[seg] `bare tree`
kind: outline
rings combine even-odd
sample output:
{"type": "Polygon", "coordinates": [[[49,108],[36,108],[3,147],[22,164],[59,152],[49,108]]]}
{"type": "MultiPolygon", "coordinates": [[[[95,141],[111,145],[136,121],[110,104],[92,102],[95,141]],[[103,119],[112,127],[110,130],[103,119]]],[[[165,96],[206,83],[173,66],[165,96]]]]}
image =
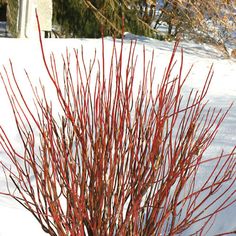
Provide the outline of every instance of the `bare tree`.
{"type": "Polygon", "coordinates": [[[158,28],[159,25],[163,22],[167,22],[168,26],[168,37],[175,38],[175,37],[179,38],[184,37],[190,39],[194,39],[200,42],[206,42],[211,43],[218,46],[218,48],[221,48],[225,55],[228,56],[227,50],[225,44],[232,38],[232,34],[236,27],[236,17],[235,12],[236,10],[234,1],[225,1],[221,0],[217,1],[213,0],[205,1],[207,0],[184,0],[168,1],[164,1],[164,6],[160,9],[160,13],[157,17],[156,23],[154,28],[158,28]]]}

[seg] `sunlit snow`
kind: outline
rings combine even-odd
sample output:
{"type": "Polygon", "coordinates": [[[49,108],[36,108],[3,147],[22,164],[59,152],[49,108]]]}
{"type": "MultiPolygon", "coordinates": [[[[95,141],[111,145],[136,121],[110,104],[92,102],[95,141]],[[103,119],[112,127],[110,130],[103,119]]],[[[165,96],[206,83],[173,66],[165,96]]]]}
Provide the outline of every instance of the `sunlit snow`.
{"type": "MultiPolygon", "coordinates": [[[[194,67],[184,90],[187,94],[190,88],[201,88],[207,75],[209,69],[212,63],[214,64],[214,76],[207,98],[211,106],[219,108],[227,109],[231,102],[236,101],[236,62],[231,59],[222,59],[218,53],[214,48],[207,45],[201,45],[193,43],[181,43],[180,45],[184,50],[184,72],[187,72],[193,63],[194,67]]],[[[33,82],[38,83],[39,77],[47,87],[45,88],[50,88],[48,81],[46,72],[43,64],[38,40],[20,39],[0,38],[0,62],[1,66],[0,70],[4,75],[3,64],[9,69],[9,58],[13,62],[14,70],[18,81],[24,92],[25,98],[31,99],[31,94],[23,69],[27,70],[33,82]]],[[[37,236],[46,235],[41,228],[37,221],[24,208],[14,201],[0,195],[0,236],[30,236],[32,235],[37,236]]],[[[126,33],[125,42],[124,54],[127,55],[129,46],[130,38],[138,39],[136,51],[138,55],[138,64],[136,70],[136,75],[142,75],[142,62],[143,44],[147,52],[147,58],[151,57],[153,48],[155,52],[155,63],[157,80],[160,81],[171,54],[174,43],[167,42],[163,42],[143,37],[136,37],[126,33]]],[[[101,39],[45,39],[44,43],[47,56],[53,51],[60,60],[60,54],[66,51],[66,47],[73,52],[73,48],[77,48],[81,51],[81,45],[83,45],[84,54],[87,60],[92,59],[96,47],[97,55],[101,54],[101,39]]],[[[225,120],[215,141],[207,154],[213,156],[219,154],[222,148],[226,151],[230,151],[236,144],[236,103],[225,120]]],[[[15,145],[17,146],[18,137],[9,103],[1,81],[0,83],[0,124],[10,135],[15,145]]],[[[235,224],[236,220],[235,212],[236,207],[235,205],[229,209],[222,212],[215,222],[209,235],[226,231],[236,230],[235,224]]],[[[111,38],[105,38],[105,50],[106,60],[109,61],[109,57],[113,43],[111,38]]],[[[0,191],[5,190],[5,177],[3,171],[0,169],[0,191]]],[[[0,149],[0,160],[7,162],[6,158],[1,147],[0,149]]],[[[180,59],[180,50],[175,57],[180,59]]]]}

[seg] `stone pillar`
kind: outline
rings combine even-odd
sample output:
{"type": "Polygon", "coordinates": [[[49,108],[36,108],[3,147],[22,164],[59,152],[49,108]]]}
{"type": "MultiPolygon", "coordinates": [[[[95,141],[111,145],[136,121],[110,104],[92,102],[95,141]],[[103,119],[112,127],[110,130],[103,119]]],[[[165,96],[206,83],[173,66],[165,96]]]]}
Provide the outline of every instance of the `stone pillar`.
{"type": "Polygon", "coordinates": [[[27,0],[26,16],[25,29],[25,34],[27,38],[36,38],[38,35],[37,24],[35,10],[37,7],[37,0],[27,0]]]}
{"type": "Polygon", "coordinates": [[[51,31],[52,27],[52,0],[37,0],[37,7],[39,18],[41,29],[43,31],[51,31]]]}
{"type": "Polygon", "coordinates": [[[25,33],[26,25],[25,26],[26,22],[26,14],[27,4],[28,0],[20,0],[19,3],[19,12],[18,23],[18,27],[19,37],[22,38],[26,37],[25,33]]]}
{"type": "MultiPolygon", "coordinates": [[[[44,32],[51,31],[52,27],[52,0],[20,0],[19,8],[18,29],[19,33],[19,37],[25,38],[33,38],[38,37],[38,30],[35,12],[35,8],[36,9],[39,17],[40,25],[42,31],[44,32]]],[[[41,35],[44,36],[44,34],[41,35]]]]}

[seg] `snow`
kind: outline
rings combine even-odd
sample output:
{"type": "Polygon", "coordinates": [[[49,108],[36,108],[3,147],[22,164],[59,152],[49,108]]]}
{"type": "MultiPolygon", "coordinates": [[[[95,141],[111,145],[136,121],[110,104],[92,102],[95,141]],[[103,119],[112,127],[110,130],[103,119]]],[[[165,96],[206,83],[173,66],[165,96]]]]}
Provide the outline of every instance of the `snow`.
{"type": "MultiPolygon", "coordinates": [[[[214,77],[207,97],[211,106],[226,109],[232,101],[236,101],[236,61],[229,59],[222,59],[216,50],[208,45],[202,45],[189,42],[179,44],[184,50],[184,72],[186,73],[192,64],[194,64],[192,72],[185,88],[186,93],[192,88],[201,88],[211,65],[214,64],[214,77]]],[[[0,71],[4,74],[3,64],[9,69],[9,57],[13,63],[15,73],[18,81],[24,92],[24,96],[28,99],[32,97],[23,68],[27,70],[32,80],[36,85],[39,78],[41,78],[49,92],[51,86],[48,82],[42,59],[38,40],[1,38],[0,41],[0,71]]],[[[11,236],[46,235],[37,222],[22,206],[6,197],[0,196],[0,236],[11,236]]],[[[143,44],[147,52],[147,57],[150,57],[153,50],[155,51],[155,60],[157,80],[160,80],[172,52],[173,43],[159,41],[126,33],[125,38],[125,46],[124,51],[127,55],[130,39],[137,39],[137,45],[136,52],[139,57],[138,63],[136,71],[137,75],[142,75],[142,66],[139,66],[142,61],[143,44]]],[[[59,59],[61,53],[65,52],[67,47],[71,51],[75,48],[81,49],[82,44],[86,60],[93,57],[95,48],[97,49],[97,54],[101,54],[101,39],[44,39],[45,50],[47,55],[52,51],[59,59]]],[[[235,134],[236,126],[236,108],[234,105],[221,128],[219,133],[208,154],[209,155],[218,155],[223,147],[225,151],[230,151],[236,144],[236,138],[235,134]]],[[[0,103],[0,124],[5,130],[9,132],[13,142],[17,145],[17,133],[9,104],[3,86],[2,82],[0,82],[0,92],[1,96],[0,103]]],[[[217,219],[211,232],[212,234],[227,231],[235,230],[235,224],[236,218],[235,213],[236,207],[234,206],[223,212],[217,219]]],[[[109,60],[109,54],[111,53],[112,39],[108,37],[105,40],[105,47],[106,59],[109,60]]],[[[0,169],[0,191],[5,190],[5,177],[3,171],[0,169]]],[[[2,149],[0,147],[0,160],[7,162],[7,161],[2,149]]],[[[180,51],[177,51],[177,58],[180,58],[180,51]]]]}

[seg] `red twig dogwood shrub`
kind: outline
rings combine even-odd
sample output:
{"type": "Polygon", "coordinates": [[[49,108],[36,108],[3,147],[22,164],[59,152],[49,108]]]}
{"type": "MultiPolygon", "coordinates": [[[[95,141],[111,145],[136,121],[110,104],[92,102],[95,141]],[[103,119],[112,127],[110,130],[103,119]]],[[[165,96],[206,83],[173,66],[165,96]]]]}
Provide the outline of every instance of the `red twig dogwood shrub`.
{"type": "Polygon", "coordinates": [[[46,61],[43,45],[41,40],[42,55],[48,74],[48,78],[53,85],[57,96],[57,104],[49,102],[43,84],[40,91],[32,86],[37,112],[32,111],[22,93],[12,66],[10,70],[5,69],[1,76],[12,107],[23,150],[19,151],[14,147],[5,130],[1,126],[0,139],[1,145],[12,164],[12,168],[2,163],[8,183],[12,183],[14,187],[4,194],[13,198],[23,206],[38,220],[44,231],[51,235],[112,235],[176,235],[187,231],[191,234],[201,234],[207,231],[218,213],[235,202],[233,187],[235,183],[235,163],[234,152],[209,158],[203,157],[213,140],[219,127],[228,111],[224,112],[206,108],[205,97],[212,78],[212,68],[201,91],[192,91],[184,98],[182,92],[187,76],[182,75],[183,58],[177,77],[171,76],[175,62],[176,44],[162,80],[158,86],[154,86],[155,72],[153,57],[146,66],[145,49],[143,56],[143,76],[137,94],[133,93],[136,80],[135,68],[136,64],[135,43],[131,41],[128,57],[125,63],[123,52],[123,39],[118,47],[115,39],[109,64],[105,62],[104,41],[102,39],[102,54],[98,64],[98,72],[94,73],[96,58],[87,65],[82,51],[75,50],[73,55],[66,54],[63,58],[63,79],[61,79],[56,59],[52,53],[50,63],[46,61]],[[208,174],[201,177],[201,168],[205,165],[210,166],[208,174]],[[55,115],[54,108],[59,106],[61,110],[60,115],[55,115]],[[71,66],[72,56],[76,65],[71,66]],[[40,137],[40,145],[35,141],[40,137]]]}

